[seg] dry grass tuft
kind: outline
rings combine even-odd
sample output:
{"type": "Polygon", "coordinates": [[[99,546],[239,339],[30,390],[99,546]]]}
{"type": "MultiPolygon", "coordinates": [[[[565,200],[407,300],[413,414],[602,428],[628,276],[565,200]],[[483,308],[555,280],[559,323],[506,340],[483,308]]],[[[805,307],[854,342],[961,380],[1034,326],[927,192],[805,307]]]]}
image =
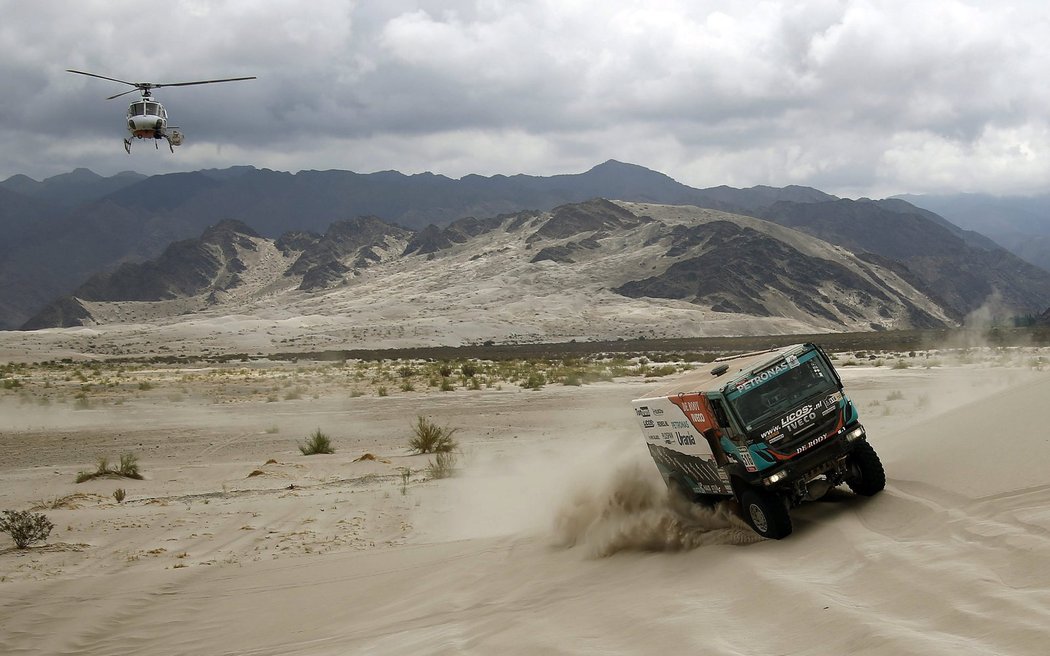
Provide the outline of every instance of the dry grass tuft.
{"type": "Polygon", "coordinates": [[[127,478],[139,480],[143,479],[138,467],[137,458],[133,453],[125,453],[120,456],[119,465],[115,468],[111,467],[106,457],[101,457],[98,462],[97,469],[93,472],[79,472],[75,480],[76,484],[97,478],[127,478]]]}
{"type": "Polygon", "coordinates": [[[330,438],[318,428],[308,439],[307,441],[299,446],[300,451],[303,455],[332,454],[336,451],[331,444],[330,438]]]}
{"type": "Polygon", "coordinates": [[[409,441],[409,447],[417,453],[439,453],[453,451],[457,445],[452,436],[459,429],[446,427],[442,427],[420,415],[413,427],[414,435],[409,441]]]}

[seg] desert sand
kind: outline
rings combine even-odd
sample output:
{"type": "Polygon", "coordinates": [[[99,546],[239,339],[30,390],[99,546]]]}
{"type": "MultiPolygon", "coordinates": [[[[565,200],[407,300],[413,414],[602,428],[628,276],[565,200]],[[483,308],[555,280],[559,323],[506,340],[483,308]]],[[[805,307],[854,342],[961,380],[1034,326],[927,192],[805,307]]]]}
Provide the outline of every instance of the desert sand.
{"type": "Polygon", "coordinates": [[[0,534],[0,653],[7,654],[848,654],[1045,654],[1050,648],[1050,494],[1045,465],[1050,444],[1050,352],[1027,348],[918,355],[896,368],[839,353],[840,370],[887,471],[888,488],[873,499],[859,499],[843,489],[793,511],[795,533],[783,541],[762,541],[726,508],[681,507],[670,502],[642,441],[629,401],[652,390],[653,381],[631,376],[577,387],[554,385],[528,391],[511,384],[451,391],[390,389],[386,396],[309,363],[252,365],[227,370],[129,369],[74,401],[81,380],[37,371],[35,382],[0,396],[0,509],[37,509],[56,524],[47,542],[21,551],[0,534]],[[425,473],[429,456],[409,454],[407,442],[417,414],[459,429],[457,475],[436,481],[425,473]],[[145,480],[98,479],[76,484],[76,474],[125,452],[136,453],[145,480]],[[336,454],[303,456],[296,447],[316,428],[331,435],[336,454]],[[111,496],[118,486],[128,494],[121,504],[111,496]],[[40,388],[56,394],[43,402],[40,388]]]}

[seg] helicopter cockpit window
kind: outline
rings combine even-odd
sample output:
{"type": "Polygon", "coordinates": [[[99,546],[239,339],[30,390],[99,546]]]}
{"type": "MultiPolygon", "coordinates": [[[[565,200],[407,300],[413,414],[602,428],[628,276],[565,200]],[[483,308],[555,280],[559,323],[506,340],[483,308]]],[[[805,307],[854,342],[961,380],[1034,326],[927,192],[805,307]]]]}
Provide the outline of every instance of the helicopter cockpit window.
{"type": "Polygon", "coordinates": [[[155,103],[145,103],[145,113],[148,115],[153,116],[158,114],[157,109],[158,105],[155,103]]]}
{"type": "Polygon", "coordinates": [[[144,115],[145,111],[144,103],[133,103],[129,108],[128,116],[144,115]]]}

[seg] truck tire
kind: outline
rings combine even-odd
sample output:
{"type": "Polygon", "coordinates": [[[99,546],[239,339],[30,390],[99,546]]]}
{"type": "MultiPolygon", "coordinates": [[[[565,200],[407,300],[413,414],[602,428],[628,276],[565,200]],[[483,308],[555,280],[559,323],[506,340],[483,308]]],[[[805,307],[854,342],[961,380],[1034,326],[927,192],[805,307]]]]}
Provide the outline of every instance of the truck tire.
{"type": "Polygon", "coordinates": [[[847,461],[849,472],[846,482],[849,487],[855,494],[863,496],[872,496],[883,490],[886,482],[884,468],[874,448],[866,441],[860,441],[853,449],[849,455],[847,461]]]}
{"type": "Polygon", "coordinates": [[[761,536],[770,539],[781,539],[791,534],[792,526],[787,504],[783,498],[775,494],[754,488],[749,487],[743,491],[740,497],[741,512],[745,521],[761,536]]]}

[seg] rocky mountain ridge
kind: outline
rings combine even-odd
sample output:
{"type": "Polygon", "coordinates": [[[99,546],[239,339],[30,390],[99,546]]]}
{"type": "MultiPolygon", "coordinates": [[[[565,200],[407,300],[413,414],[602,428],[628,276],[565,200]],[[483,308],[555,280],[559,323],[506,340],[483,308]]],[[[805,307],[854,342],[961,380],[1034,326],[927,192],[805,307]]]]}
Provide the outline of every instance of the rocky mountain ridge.
{"type": "Polygon", "coordinates": [[[414,232],[371,217],[333,224],[323,235],[290,234],[276,240],[262,237],[241,223],[225,222],[207,230],[200,238],[173,245],[161,257],[95,277],[33,318],[26,328],[85,325],[99,328],[145,324],[175,328],[237,320],[239,325],[308,321],[310,346],[328,346],[343,340],[376,344],[463,343],[473,340],[554,340],[695,334],[771,334],[941,326],[953,323],[952,314],[892,270],[809,235],[759,219],[699,208],[595,199],[542,212],[522,212],[414,232]]]}
{"type": "MultiPolygon", "coordinates": [[[[1048,272],[1019,265],[1019,260],[976,233],[967,232],[936,215],[898,200],[849,202],[807,187],[691,188],[645,167],[609,161],[581,174],[549,176],[466,176],[458,181],[431,174],[403,175],[394,171],[366,174],[338,171],[306,171],[294,174],[240,167],[142,178],[130,173],[106,179],[84,170],[36,183],[19,175],[0,183],[0,329],[17,328],[55,299],[69,294],[91,276],[159,257],[172,242],[195,238],[206,228],[231,218],[251,226],[263,238],[274,240],[279,252],[294,250],[303,259],[294,275],[303,291],[324,289],[365,264],[397,256],[404,238],[408,251],[429,257],[482,236],[508,218],[523,224],[533,215],[600,196],[631,202],[694,206],[782,222],[849,249],[868,262],[896,270],[896,274],[935,299],[957,321],[995,291],[1005,299],[1003,310],[1037,314],[1050,304],[1048,272]],[[323,239],[332,224],[369,216],[408,232],[391,234],[385,246],[343,243],[337,233],[323,239]],[[886,227],[904,221],[919,226],[910,232],[886,227]],[[902,251],[885,239],[887,233],[895,234],[902,251]]],[[[537,242],[530,261],[576,264],[597,250],[602,231],[590,231],[564,241],[537,242]]],[[[551,224],[539,238],[559,238],[563,232],[590,229],[584,218],[565,216],[551,224]]]]}

